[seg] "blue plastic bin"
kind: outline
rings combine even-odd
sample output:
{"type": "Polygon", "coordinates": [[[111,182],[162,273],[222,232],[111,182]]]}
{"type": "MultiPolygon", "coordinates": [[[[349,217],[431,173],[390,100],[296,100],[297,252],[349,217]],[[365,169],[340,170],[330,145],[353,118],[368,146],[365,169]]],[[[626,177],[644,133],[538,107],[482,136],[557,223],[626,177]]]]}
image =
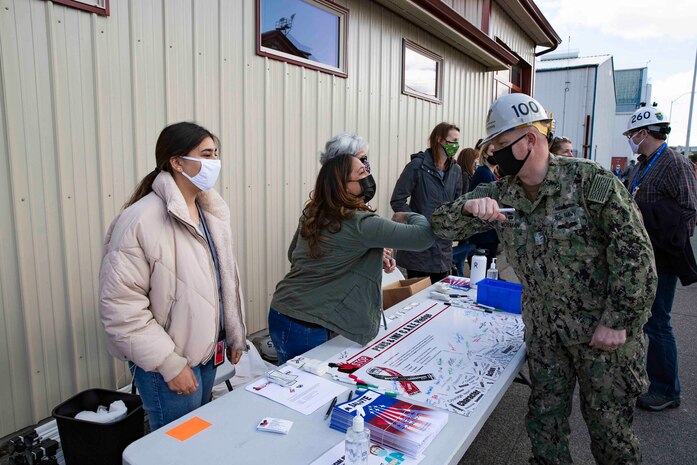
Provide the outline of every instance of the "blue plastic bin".
{"type": "Polygon", "coordinates": [[[477,303],[489,306],[512,313],[521,314],[522,284],[498,280],[487,279],[480,280],[477,284],[477,303]]]}

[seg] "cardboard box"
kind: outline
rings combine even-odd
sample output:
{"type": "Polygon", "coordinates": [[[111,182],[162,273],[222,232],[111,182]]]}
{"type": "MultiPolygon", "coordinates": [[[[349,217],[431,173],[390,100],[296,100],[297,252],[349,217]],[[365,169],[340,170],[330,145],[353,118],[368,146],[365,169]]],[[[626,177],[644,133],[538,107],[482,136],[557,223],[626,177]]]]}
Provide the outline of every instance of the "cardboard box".
{"type": "Polygon", "coordinates": [[[383,287],[382,291],[383,301],[383,308],[387,309],[415,294],[431,285],[430,277],[421,277],[417,278],[407,279],[392,283],[383,287]]]}

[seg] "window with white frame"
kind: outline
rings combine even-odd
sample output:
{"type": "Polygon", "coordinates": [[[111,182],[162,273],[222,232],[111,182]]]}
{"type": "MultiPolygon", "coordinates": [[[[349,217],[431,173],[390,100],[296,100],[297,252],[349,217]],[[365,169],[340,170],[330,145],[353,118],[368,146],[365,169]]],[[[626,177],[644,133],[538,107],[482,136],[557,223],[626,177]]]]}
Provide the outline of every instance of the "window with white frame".
{"type": "Polygon", "coordinates": [[[440,56],[406,39],[403,39],[402,68],[402,93],[419,98],[438,103],[442,101],[442,88],[443,58],[440,56]]]}
{"type": "Polygon", "coordinates": [[[257,0],[257,54],[346,77],[346,53],[348,10],[328,0],[257,0]]]}

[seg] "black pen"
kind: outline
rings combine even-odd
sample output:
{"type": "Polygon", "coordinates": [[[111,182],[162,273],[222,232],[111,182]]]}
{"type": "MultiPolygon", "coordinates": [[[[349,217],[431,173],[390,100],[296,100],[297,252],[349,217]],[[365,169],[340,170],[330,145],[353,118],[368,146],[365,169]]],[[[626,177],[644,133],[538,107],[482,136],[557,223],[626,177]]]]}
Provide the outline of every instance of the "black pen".
{"type": "Polygon", "coordinates": [[[337,396],[335,396],[332,401],[325,415],[325,420],[328,419],[332,411],[332,410],[336,404],[338,399],[337,396]]]}

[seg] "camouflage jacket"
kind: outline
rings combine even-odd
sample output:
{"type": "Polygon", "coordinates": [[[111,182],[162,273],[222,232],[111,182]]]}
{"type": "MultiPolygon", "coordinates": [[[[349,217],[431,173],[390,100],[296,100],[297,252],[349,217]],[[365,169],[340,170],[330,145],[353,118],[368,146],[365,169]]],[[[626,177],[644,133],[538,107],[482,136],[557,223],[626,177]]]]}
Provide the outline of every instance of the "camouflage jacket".
{"type": "Polygon", "coordinates": [[[523,315],[528,336],[549,337],[555,331],[565,345],[589,342],[598,323],[614,329],[627,329],[629,335],[640,331],[647,319],[653,301],[657,279],[652,248],[637,207],[620,181],[609,171],[592,162],[578,159],[550,156],[548,171],[534,202],[529,201],[517,177],[505,177],[494,183],[485,184],[436,210],[432,216],[432,226],[437,236],[450,239],[467,236],[489,229],[492,224],[461,213],[464,203],[470,199],[488,197],[497,200],[501,207],[514,207],[516,211],[512,218],[494,224],[508,260],[523,284],[523,315]]]}

